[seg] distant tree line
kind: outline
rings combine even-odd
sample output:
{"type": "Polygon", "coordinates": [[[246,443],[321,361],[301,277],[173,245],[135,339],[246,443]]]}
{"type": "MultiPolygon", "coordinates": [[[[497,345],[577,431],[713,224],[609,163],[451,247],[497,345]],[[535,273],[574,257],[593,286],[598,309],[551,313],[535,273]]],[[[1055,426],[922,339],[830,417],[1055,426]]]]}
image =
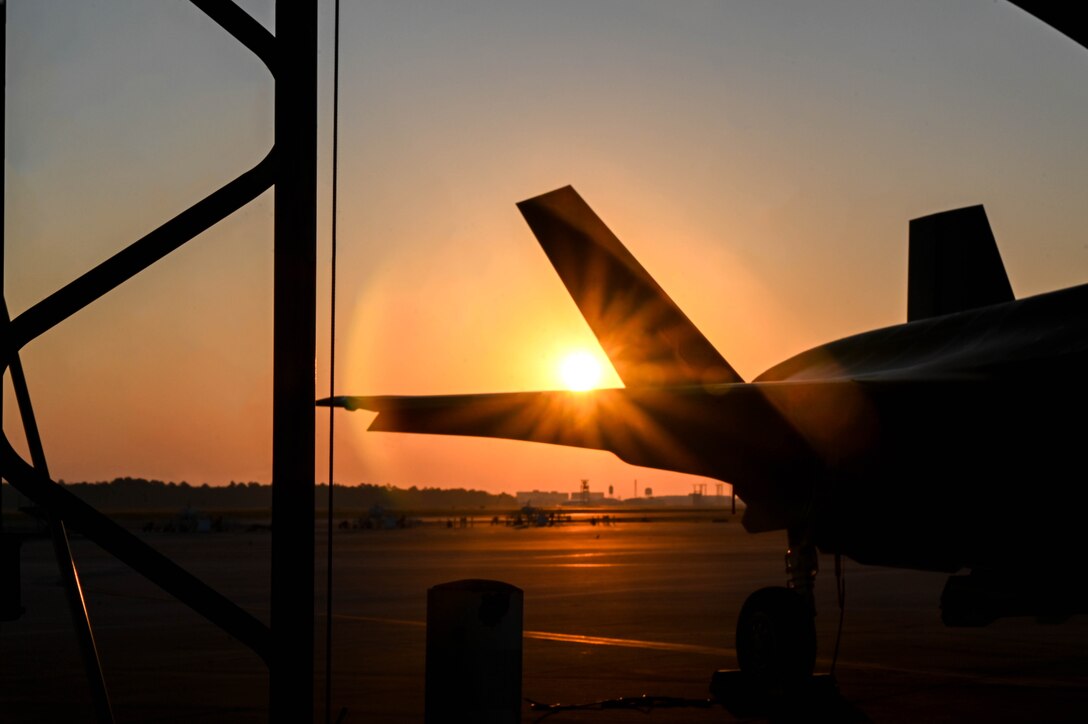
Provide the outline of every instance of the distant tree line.
{"type": "MultiPolygon", "coordinates": [[[[227,485],[190,485],[186,480],[179,483],[124,477],[107,482],[59,482],[68,490],[99,510],[112,512],[179,511],[188,508],[211,511],[248,510],[271,510],[272,486],[255,482],[231,482],[227,485]]],[[[336,485],[334,492],[334,506],[338,511],[367,510],[376,505],[392,510],[516,508],[515,497],[505,494],[492,494],[479,490],[424,488],[401,488],[361,483],[356,485],[336,485]]],[[[3,506],[7,513],[17,506],[30,504],[28,500],[4,483],[3,488],[3,506]]],[[[325,510],[328,497],[327,484],[317,484],[315,492],[315,503],[319,510],[325,510]]]]}

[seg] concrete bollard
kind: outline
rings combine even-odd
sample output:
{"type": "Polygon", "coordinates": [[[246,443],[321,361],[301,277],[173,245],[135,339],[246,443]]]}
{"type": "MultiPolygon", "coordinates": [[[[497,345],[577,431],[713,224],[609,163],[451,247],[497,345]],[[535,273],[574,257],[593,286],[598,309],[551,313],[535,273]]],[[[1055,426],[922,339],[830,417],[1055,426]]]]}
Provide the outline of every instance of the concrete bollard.
{"type": "Polygon", "coordinates": [[[486,724],[517,724],[521,717],[523,591],[513,585],[493,580],[469,579],[436,585],[428,590],[425,711],[425,723],[432,724],[475,722],[486,724]]]}

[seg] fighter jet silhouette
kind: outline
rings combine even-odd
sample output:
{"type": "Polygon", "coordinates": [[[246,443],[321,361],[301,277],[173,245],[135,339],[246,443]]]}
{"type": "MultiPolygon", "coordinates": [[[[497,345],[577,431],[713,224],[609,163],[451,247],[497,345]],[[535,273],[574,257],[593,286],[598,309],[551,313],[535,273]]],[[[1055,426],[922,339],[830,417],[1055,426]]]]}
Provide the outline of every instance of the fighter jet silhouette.
{"type": "Polygon", "coordinates": [[[521,202],[519,208],[626,387],[582,392],[557,391],[417,397],[335,397],[318,403],[379,412],[369,430],[495,437],[607,450],[632,464],[701,475],[732,483],[747,507],[742,521],[748,531],[787,530],[790,587],[758,591],[746,604],[737,633],[741,668],[768,668],[778,674],[811,671],[815,648],[810,593],[816,571],[816,548],[864,563],[952,572],[969,569],[971,575],[951,577],[941,604],[948,624],[981,625],[1001,616],[1027,614],[1057,618],[1088,610],[1075,573],[1082,567],[1080,530],[1085,518],[1085,411],[1088,404],[1088,285],[1015,300],[983,208],[977,205],[911,221],[907,322],[836,340],[796,355],[746,383],[570,186],[521,202]],[[780,630],[778,651],[767,654],[767,621],[780,630]]]}
{"type": "MultiPolygon", "coordinates": [[[[1086,413],[1088,403],[1088,284],[1017,300],[1014,295],[983,208],[975,205],[910,221],[907,323],[839,339],[794,356],[746,383],[569,186],[519,203],[519,208],[623,381],[624,389],[425,397],[335,397],[318,403],[379,412],[370,430],[498,437],[608,450],[633,464],[702,475],[731,483],[747,505],[742,523],[750,532],[786,530],[788,587],[756,590],[743,605],[737,626],[737,655],[746,687],[779,691],[810,676],[815,661],[814,586],[818,550],[870,564],[967,574],[950,576],[941,598],[942,619],[949,625],[984,625],[1002,616],[1031,615],[1052,621],[1088,611],[1088,594],[1080,583],[1084,566],[1082,527],[1088,512],[1086,413]]],[[[1088,26],[1076,9],[1033,0],[1011,2],[1079,43],[1088,46],[1088,26]]]]}

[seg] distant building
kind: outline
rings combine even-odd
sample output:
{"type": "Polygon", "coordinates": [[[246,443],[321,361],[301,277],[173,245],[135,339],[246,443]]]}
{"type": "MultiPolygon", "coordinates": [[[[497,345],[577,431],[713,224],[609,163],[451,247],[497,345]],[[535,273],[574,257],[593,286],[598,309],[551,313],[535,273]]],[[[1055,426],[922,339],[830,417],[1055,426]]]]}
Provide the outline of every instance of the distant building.
{"type": "Polygon", "coordinates": [[[527,492],[516,492],[517,505],[522,506],[531,505],[536,507],[560,505],[566,503],[570,498],[570,494],[554,491],[545,492],[545,491],[534,490],[527,492]]]}
{"type": "Polygon", "coordinates": [[[563,504],[570,506],[597,505],[619,503],[614,499],[610,498],[606,498],[603,491],[590,491],[586,490],[570,494],[568,502],[563,504]]]}

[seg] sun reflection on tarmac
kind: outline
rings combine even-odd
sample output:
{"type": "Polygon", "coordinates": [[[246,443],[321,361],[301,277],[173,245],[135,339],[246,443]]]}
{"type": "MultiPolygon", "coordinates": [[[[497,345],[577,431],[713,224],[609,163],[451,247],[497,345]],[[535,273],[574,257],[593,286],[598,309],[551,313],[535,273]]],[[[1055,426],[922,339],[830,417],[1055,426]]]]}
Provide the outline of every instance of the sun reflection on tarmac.
{"type": "MultiPolygon", "coordinates": [[[[595,646],[605,646],[702,654],[717,656],[735,656],[734,650],[725,648],[644,640],[606,637],[538,631],[523,631],[523,638],[595,646]]],[[[422,628],[426,626],[426,622],[400,619],[342,614],[336,614],[334,618],[344,620],[400,625],[422,628]]]]}
{"type": "Polygon", "coordinates": [[[616,638],[534,631],[523,631],[523,637],[532,639],[600,646],[607,646],[653,650],[706,654],[718,656],[731,656],[735,655],[732,649],[728,649],[690,644],[681,644],[631,639],[616,638]]]}

